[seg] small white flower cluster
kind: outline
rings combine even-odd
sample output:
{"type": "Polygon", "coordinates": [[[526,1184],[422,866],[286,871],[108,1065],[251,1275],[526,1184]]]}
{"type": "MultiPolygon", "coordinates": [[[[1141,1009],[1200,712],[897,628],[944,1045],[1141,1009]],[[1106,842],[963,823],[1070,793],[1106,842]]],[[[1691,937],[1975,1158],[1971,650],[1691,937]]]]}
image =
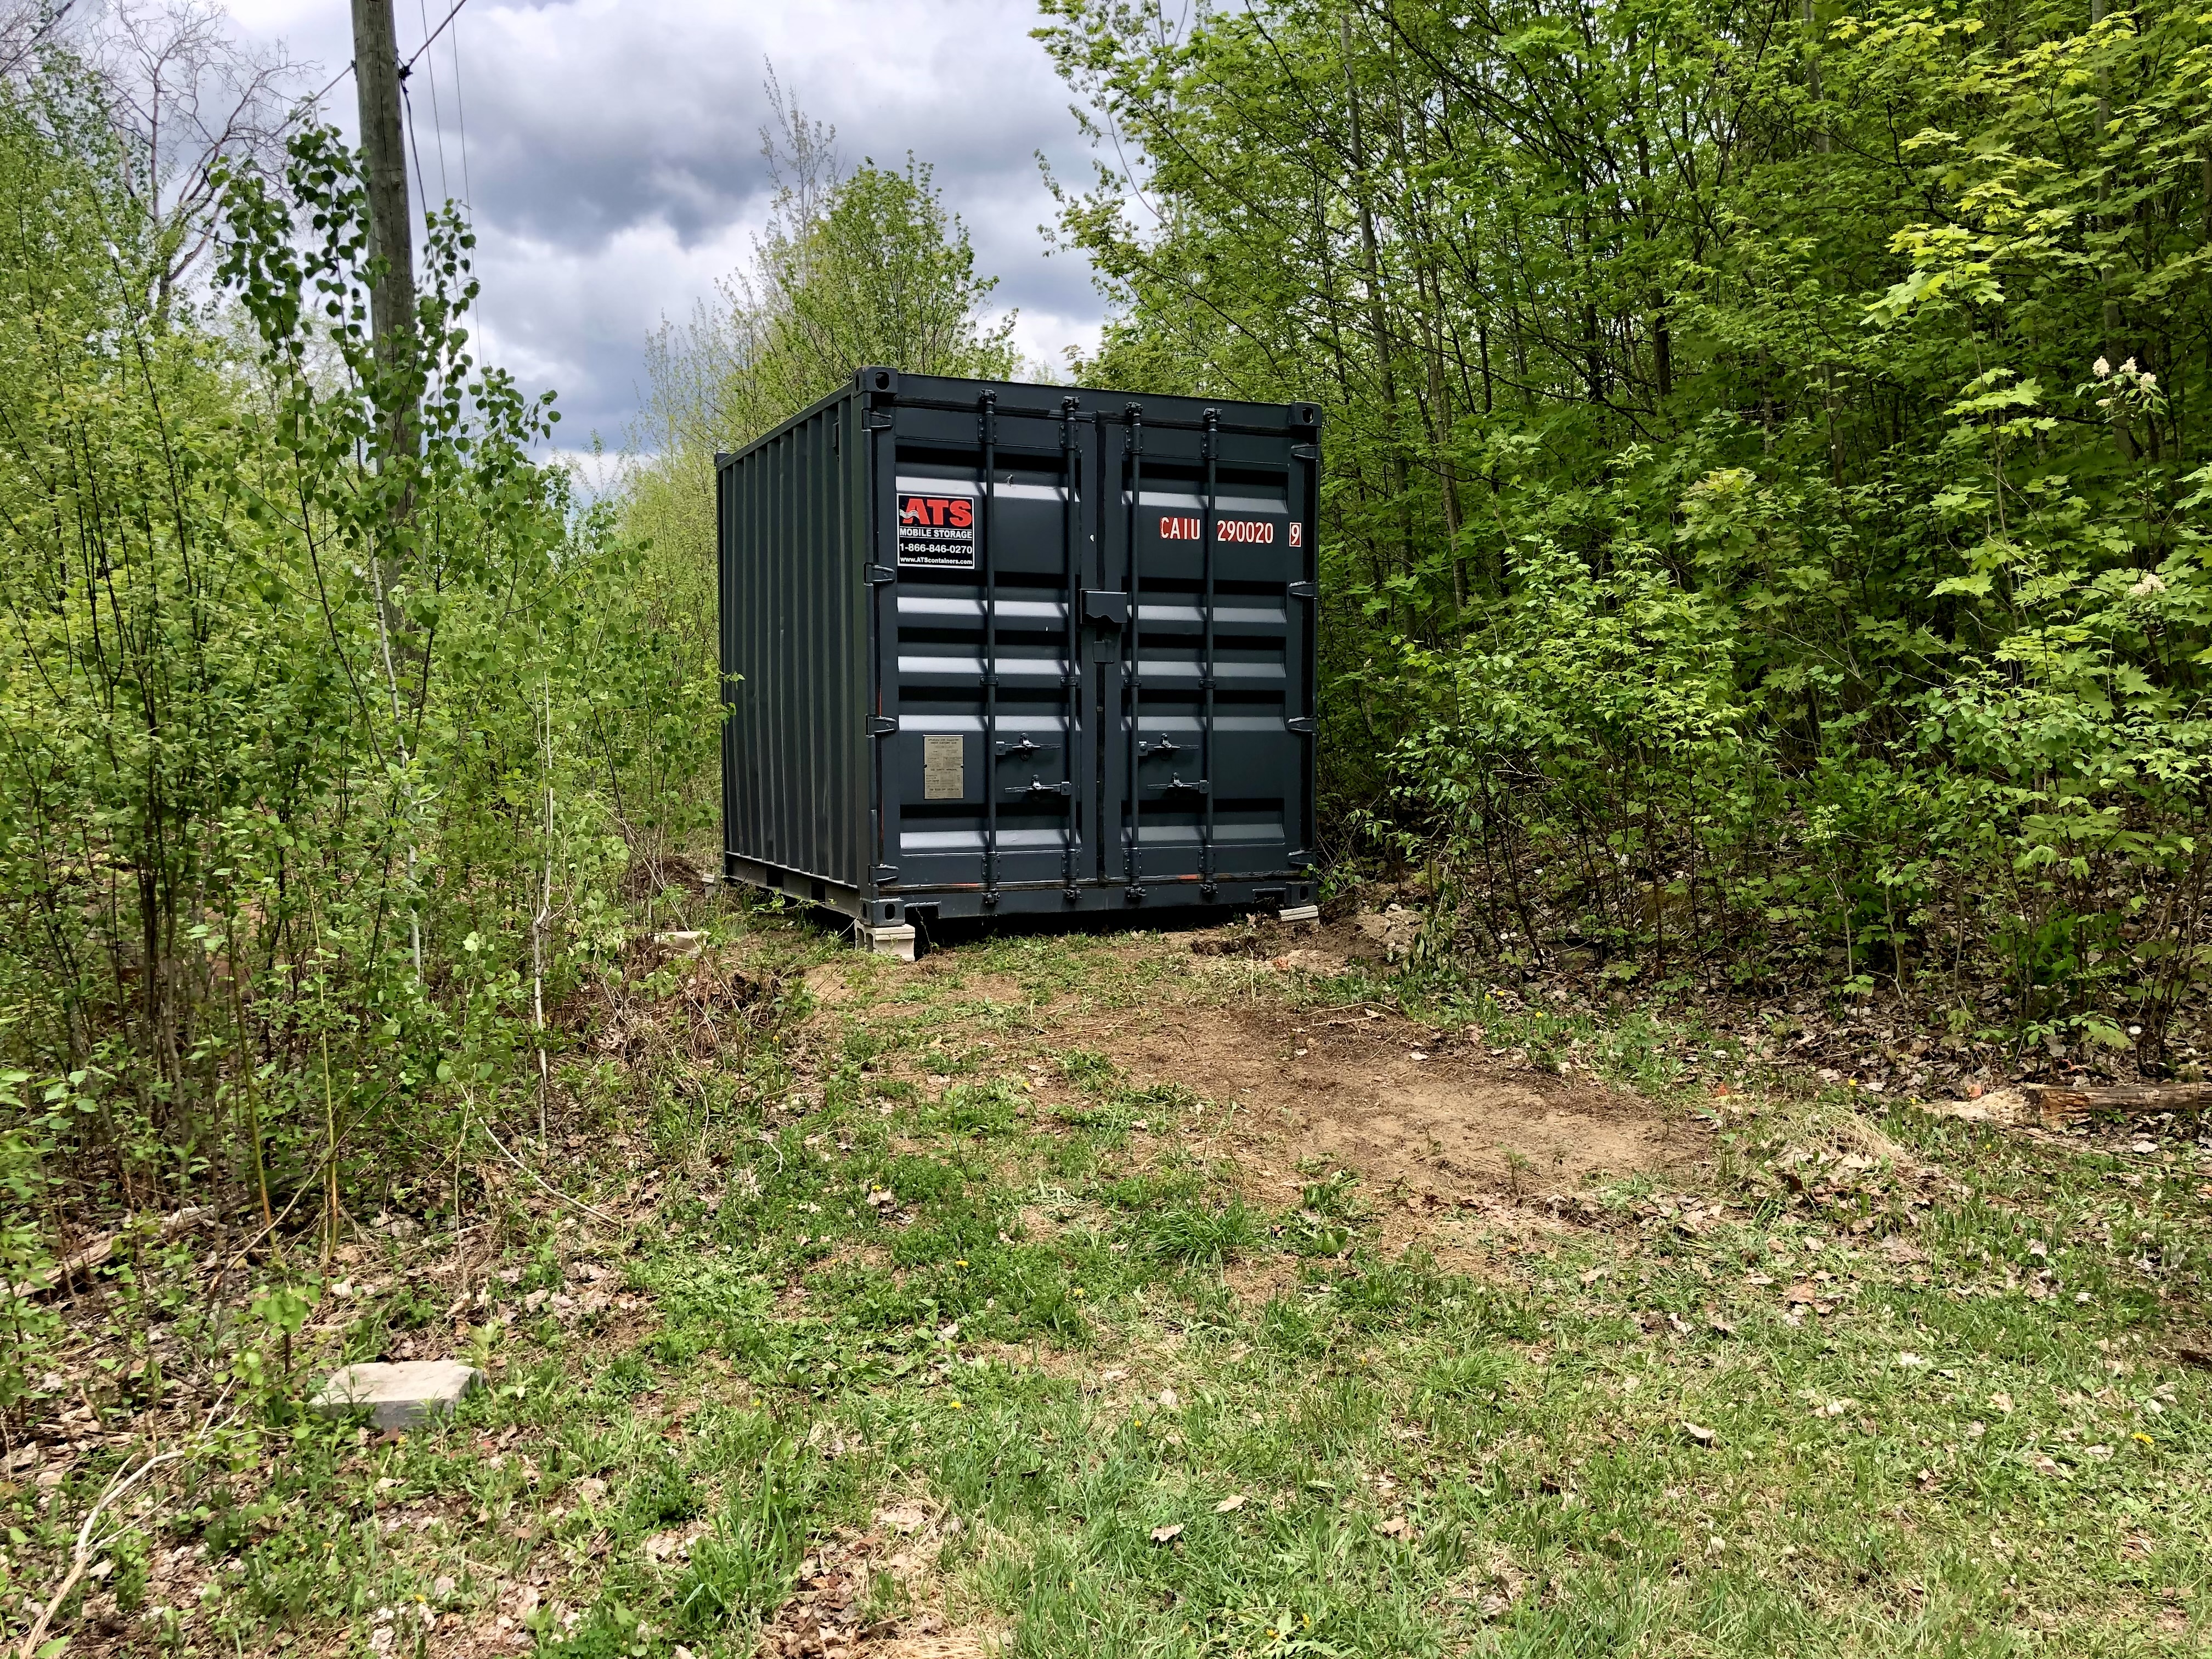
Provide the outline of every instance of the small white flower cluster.
{"type": "Polygon", "coordinates": [[[2106,357],[2100,356],[2092,366],[2094,380],[2111,387],[2114,395],[2098,399],[2099,408],[2111,410],[2116,402],[2141,404],[2155,396],[2158,381],[2156,374],[2139,368],[2136,361],[2131,356],[2115,371],[2106,357]]]}

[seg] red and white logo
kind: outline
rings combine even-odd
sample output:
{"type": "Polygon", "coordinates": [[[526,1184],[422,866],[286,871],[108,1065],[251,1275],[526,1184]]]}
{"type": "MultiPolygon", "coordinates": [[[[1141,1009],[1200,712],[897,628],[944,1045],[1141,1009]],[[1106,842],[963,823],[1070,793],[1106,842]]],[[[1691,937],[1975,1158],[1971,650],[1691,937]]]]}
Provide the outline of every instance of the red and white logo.
{"type": "Polygon", "coordinates": [[[967,497],[908,495],[899,497],[901,526],[930,526],[963,530],[972,528],[974,501],[967,497]]]}

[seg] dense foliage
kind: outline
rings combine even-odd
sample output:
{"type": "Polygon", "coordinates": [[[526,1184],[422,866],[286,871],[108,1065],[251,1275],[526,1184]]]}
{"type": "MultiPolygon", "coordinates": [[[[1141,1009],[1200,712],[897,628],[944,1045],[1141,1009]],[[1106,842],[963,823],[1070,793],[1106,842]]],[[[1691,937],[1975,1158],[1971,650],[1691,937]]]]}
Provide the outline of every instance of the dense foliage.
{"type": "MultiPolygon", "coordinates": [[[[526,458],[555,416],[469,355],[470,233],[449,214],[430,216],[415,330],[383,356],[369,346],[363,196],[350,155],[323,129],[297,131],[282,184],[234,167],[222,177],[222,305],[196,315],[165,287],[166,236],[124,184],[130,161],[93,82],[60,58],[0,100],[0,1085],[9,1211],[4,1282],[39,1282],[46,1250],[98,1215],[235,1200],[265,1222],[338,1229],[344,1212],[461,1146],[504,1084],[526,1110],[538,1009],[576,961],[617,939],[611,888],[633,852],[670,830],[660,732],[712,719],[687,683],[670,682],[629,594],[635,551],[567,499],[565,477],[526,458]]],[[[23,1386],[20,1367],[3,1367],[0,1397],[23,1386]]]]}
{"type": "Polygon", "coordinates": [[[1091,374],[1116,383],[1327,403],[1326,767],[1376,843],[1429,867],[1442,915],[1510,959],[1565,961],[1621,979],[1681,971],[1756,988],[1805,978],[1953,1007],[1954,1024],[2130,1048],[2150,1070],[2189,1061],[2168,1034],[2212,974],[2206,842],[2212,480],[2212,33],[2198,9],[2008,0],[1474,5],[1416,0],[1297,0],[1197,10],[1133,0],[1047,0],[1043,39],[1130,166],[1060,187],[1063,235],[1093,258],[1121,306],[1091,374]]]}

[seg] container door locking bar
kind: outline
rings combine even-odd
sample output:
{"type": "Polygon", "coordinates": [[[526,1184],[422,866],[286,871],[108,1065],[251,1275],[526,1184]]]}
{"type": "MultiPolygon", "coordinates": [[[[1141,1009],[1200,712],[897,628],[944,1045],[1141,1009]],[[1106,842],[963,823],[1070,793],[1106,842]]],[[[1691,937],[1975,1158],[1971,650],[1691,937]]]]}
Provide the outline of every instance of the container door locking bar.
{"type": "MultiPolygon", "coordinates": [[[[997,653],[994,511],[995,480],[996,394],[987,391],[980,397],[978,416],[982,459],[981,498],[978,532],[981,542],[981,577],[983,584],[981,675],[983,741],[988,751],[995,746],[997,728],[997,653]]],[[[988,909],[999,902],[997,794],[986,780],[982,903],[988,909]]]]}
{"type": "MultiPolygon", "coordinates": [[[[1063,552],[1066,608],[1066,659],[1062,672],[1064,732],[1062,745],[1065,780],[1058,788],[1067,802],[1062,854],[1063,898],[1071,902],[1080,902],[1076,874],[1080,814],[1075,786],[1079,760],[1082,675],[1078,596],[1082,575],[1079,538],[1080,522],[1079,455],[1076,437],[1079,399],[1071,396],[1061,399],[1060,439],[1063,465],[1063,552]]],[[[1018,750],[1026,753],[1038,748],[1026,734],[1018,750]]]]}
{"type": "MultiPolygon", "coordinates": [[[[1218,410],[1208,407],[1204,412],[1201,443],[1205,465],[1205,489],[1201,530],[1203,633],[1200,658],[1202,705],[1200,721],[1200,768],[1209,779],[1214,763],[1216,644],[1215,640],[1215,543],[1217,535],[1218,410]]],[[[1209,783],[1190,786],[1171,784],[1170,787],[1196,787],[1204,798],[1200,826],[1201,896],[1210,900],[1217,894],[1214,811],[1209,783]]]]}
{"type": "Polygon", "coordinates": [[[1127,827],[1125,857],[1126,898],[1139,902],[1146,896],[1142,878],[1141,821],[1138,788],[1138,733],[1142,702],[1141,647],[1142,643],[1140,528],[1142,508],[1143,413],[1141,404],[1133,402],[1124,407],[1128,434],[1127,592],[1122,596],[1127,605],[1127,666],[1126,672],[1125,782],[1122,807],[1127,827]]]}

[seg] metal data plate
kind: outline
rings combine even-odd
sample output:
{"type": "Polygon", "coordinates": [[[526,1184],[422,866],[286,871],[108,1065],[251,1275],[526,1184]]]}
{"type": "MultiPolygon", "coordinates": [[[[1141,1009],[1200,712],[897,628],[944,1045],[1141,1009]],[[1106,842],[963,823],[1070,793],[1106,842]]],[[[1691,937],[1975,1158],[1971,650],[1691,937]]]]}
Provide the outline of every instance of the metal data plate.
{"type": "Polygon", "coordinates": [[[924,793],[926,799],[957,800],[964,797],[964,735],[927,735],[923,741],[924,793]]]}

